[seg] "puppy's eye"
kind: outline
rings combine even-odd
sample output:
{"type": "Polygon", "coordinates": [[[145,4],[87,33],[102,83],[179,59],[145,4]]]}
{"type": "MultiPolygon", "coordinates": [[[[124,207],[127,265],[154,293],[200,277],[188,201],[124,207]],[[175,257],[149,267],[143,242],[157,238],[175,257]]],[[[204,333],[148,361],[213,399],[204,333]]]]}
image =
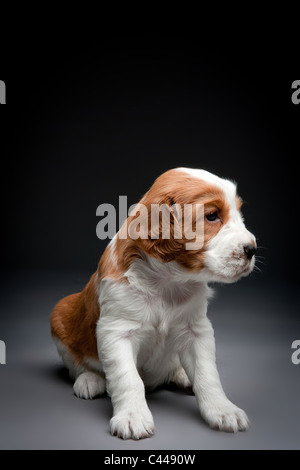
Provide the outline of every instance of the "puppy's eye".
{"type": "Polygon", "coordinates": [[[206,219],[211,222],[215,221],[215,219],[216,221],[218,217],[218,213],[219,212],[215,211],[213,212],[212,212],[206,215],[206,219]]]}

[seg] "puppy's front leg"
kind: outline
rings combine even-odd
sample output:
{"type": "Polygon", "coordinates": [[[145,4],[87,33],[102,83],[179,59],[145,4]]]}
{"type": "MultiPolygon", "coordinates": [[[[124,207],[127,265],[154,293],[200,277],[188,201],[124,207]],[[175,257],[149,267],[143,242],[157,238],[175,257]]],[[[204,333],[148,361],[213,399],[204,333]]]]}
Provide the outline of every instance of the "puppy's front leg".
{"type": "Polygon", "coordinates": [[[101,327],[98,341],[100,354],[107,382],[107,390],[112,399],[113,409],[113,416],[111,420],[111,433],[125,439],[139,439],[147,437],[153,434],[154,430],[153,418],[146,402],[144,384],[138,373],[136,366],[136,360],[137,352],[136,347],[130,337],[120,337],[119,333],[110,334],[106,332],[101,338],[101,327]]]}
{"type": "Polygon", "coordinates": [[[206,316],[196,321],[194,325],[189,327],[188,336],[187,347],[182,349],[180,355],[180,359],[185,370],[192,384],[202,416],[207,423],[213,428],[229,432],[234,432],[246,430],[249,423],[245,412],[233,404],[226,396],[223,390],[220,380],[216,365],[214,332],[210,322],[206,316]]]}

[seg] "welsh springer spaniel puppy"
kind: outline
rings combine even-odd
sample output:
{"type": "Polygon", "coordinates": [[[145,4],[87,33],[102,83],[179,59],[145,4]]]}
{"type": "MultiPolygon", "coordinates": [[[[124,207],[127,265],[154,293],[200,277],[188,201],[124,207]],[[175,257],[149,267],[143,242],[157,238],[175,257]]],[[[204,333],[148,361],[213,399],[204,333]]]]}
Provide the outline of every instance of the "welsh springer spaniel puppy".
{"type": "Polygon", "coordinates": [[[255,265],[256,238],[245,227],[240,209],[242,204],[234,183],[203,170],[176,168],[168,171],[160,176],[141,200],[134,214],[130,214],[124,225],[104,251],[97,269],[83,291],[64,298],[55,306],[51,318],[52,335],[63,361],[74,380],[74,392],[78,397],[88,399],[106,393],[110,395],[113,406],[113,416],[110,423],[112,434],[125,439],[138,439],[150,436],[154,431],[153,417],[147,405],[144,391],[172,381],[182,388],[192,387],[203,419],[213,428],[233,432],[245,430],[248,426],[247,415],[225,396],[216,367],[214,332],[206,313],[211,290],[207,284],[211,282],[232,283],[249,274],[255,265]],[[169,208],[169,237],[162,237],[162,218],[150,234],[141,222],[140,236],[130,236],[130,225],[133,234],[141,208],[146,210],[143,220],[151,223],[151,210],[158,204],[169,208]],[[186,204],[191,206],[190,219],[193,229],[197,221],[194,206],[202,207],[201,242],[187,249],[187,237],[178,230],[178,220],[184,221],[185,215],[178,215],[186,204]]]}

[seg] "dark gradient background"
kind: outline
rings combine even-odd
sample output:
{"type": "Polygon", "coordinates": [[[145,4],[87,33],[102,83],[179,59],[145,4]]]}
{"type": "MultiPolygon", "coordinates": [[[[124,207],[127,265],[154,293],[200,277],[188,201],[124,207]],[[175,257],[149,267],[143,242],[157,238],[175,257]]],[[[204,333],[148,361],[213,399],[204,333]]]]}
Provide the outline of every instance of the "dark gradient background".
{"type": "Polygon", "coordinates": [[[121,449],[262,448],[298,448],[300,428],[300,367],[291,363],[291,342],[300,338],[298,306],[299,257],[298,212],[298,172],[300,107],[291,103],[291,83],[297,79],[293,45],[266,40],[254,42],[253,38],[213,45],[194,34],[99,35],[93,44],[43,42],[43,55],[35,50],[33,41],[24,41],[12,55],[4,54],[0,69],[0,78],[7,84],[7,106],[1,106],[2,207],[2,233],[0,337],[7,344],[7,364],[0,367],[0,448],[84,448],[121,449]],[[49,334],[49,315],[54,304],[63,296],[81,289],[94,271],[107,242],[96,238],[96,208],[101,202],[117,205],[119,195],[127,195],[129,204],[136,203],[160,173],[176,166],[202,168],[237,181],[240,194],[245,202],[243,209],[247,226],[257,237],[263,263],[257,266],[262,270],[232,286],[217,286],[217,294],[208,312],[216,331],[219,370],[228,396],[248,412],[252,425],[249,432],[233,436],[212,431],[200,420],[194,398],[171,390],[159,390],[148,397],[156,425],[156,436],[142,442],[123,442],[109,435],[110,402],[108,398],[87,402],[74,398],[71,386],[57,356],[49,334]]]}

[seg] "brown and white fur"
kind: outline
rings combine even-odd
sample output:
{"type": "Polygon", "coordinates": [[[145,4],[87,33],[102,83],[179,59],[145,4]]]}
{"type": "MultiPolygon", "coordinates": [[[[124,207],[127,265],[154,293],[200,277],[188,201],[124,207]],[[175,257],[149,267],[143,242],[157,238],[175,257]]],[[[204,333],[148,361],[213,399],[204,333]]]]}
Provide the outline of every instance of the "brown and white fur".
{"type": "MultiPolygon", "coordinates": [[[[215,361],[215,345],[213,328],[206,315],[208,300],[210,296],[209,282],[231,283],[250,273],[254,266],[255,238],[245,227],[240,210],[242,202],[236,191],[236,185],[228,180],[222,179],[206,171],[178,168],[162,174],[140,201],[148,208],[154,203],[177,204],[204,204],[205,216],[217,212],[216,221],[204,220],[204,246],[199,250],[185,250],[185,239],[176,240],[150,239],[121,239],[118,233],[107,247],[100,260],[98,268],[82,292],[71,295],[61,300],[54,308],[51,319],[52,335],[56,343],[58,351],[75,381],[74,392],[78,397],[89,399],[108,391],[113,405],[113,416],[111,420],[111,433],[120,437],[138,439],[150,436],[154,431],[153,419],[145,398],[145,389],[152,389],[164,383],[173,382],[183,388],[192,386],[203,418],[211,427],[232,432],[245,430],[248,426],[247,415],[226,397],[221,385],[215,361]]],[[[128,222],[134,217],[129,215],[128,222]]]]}

